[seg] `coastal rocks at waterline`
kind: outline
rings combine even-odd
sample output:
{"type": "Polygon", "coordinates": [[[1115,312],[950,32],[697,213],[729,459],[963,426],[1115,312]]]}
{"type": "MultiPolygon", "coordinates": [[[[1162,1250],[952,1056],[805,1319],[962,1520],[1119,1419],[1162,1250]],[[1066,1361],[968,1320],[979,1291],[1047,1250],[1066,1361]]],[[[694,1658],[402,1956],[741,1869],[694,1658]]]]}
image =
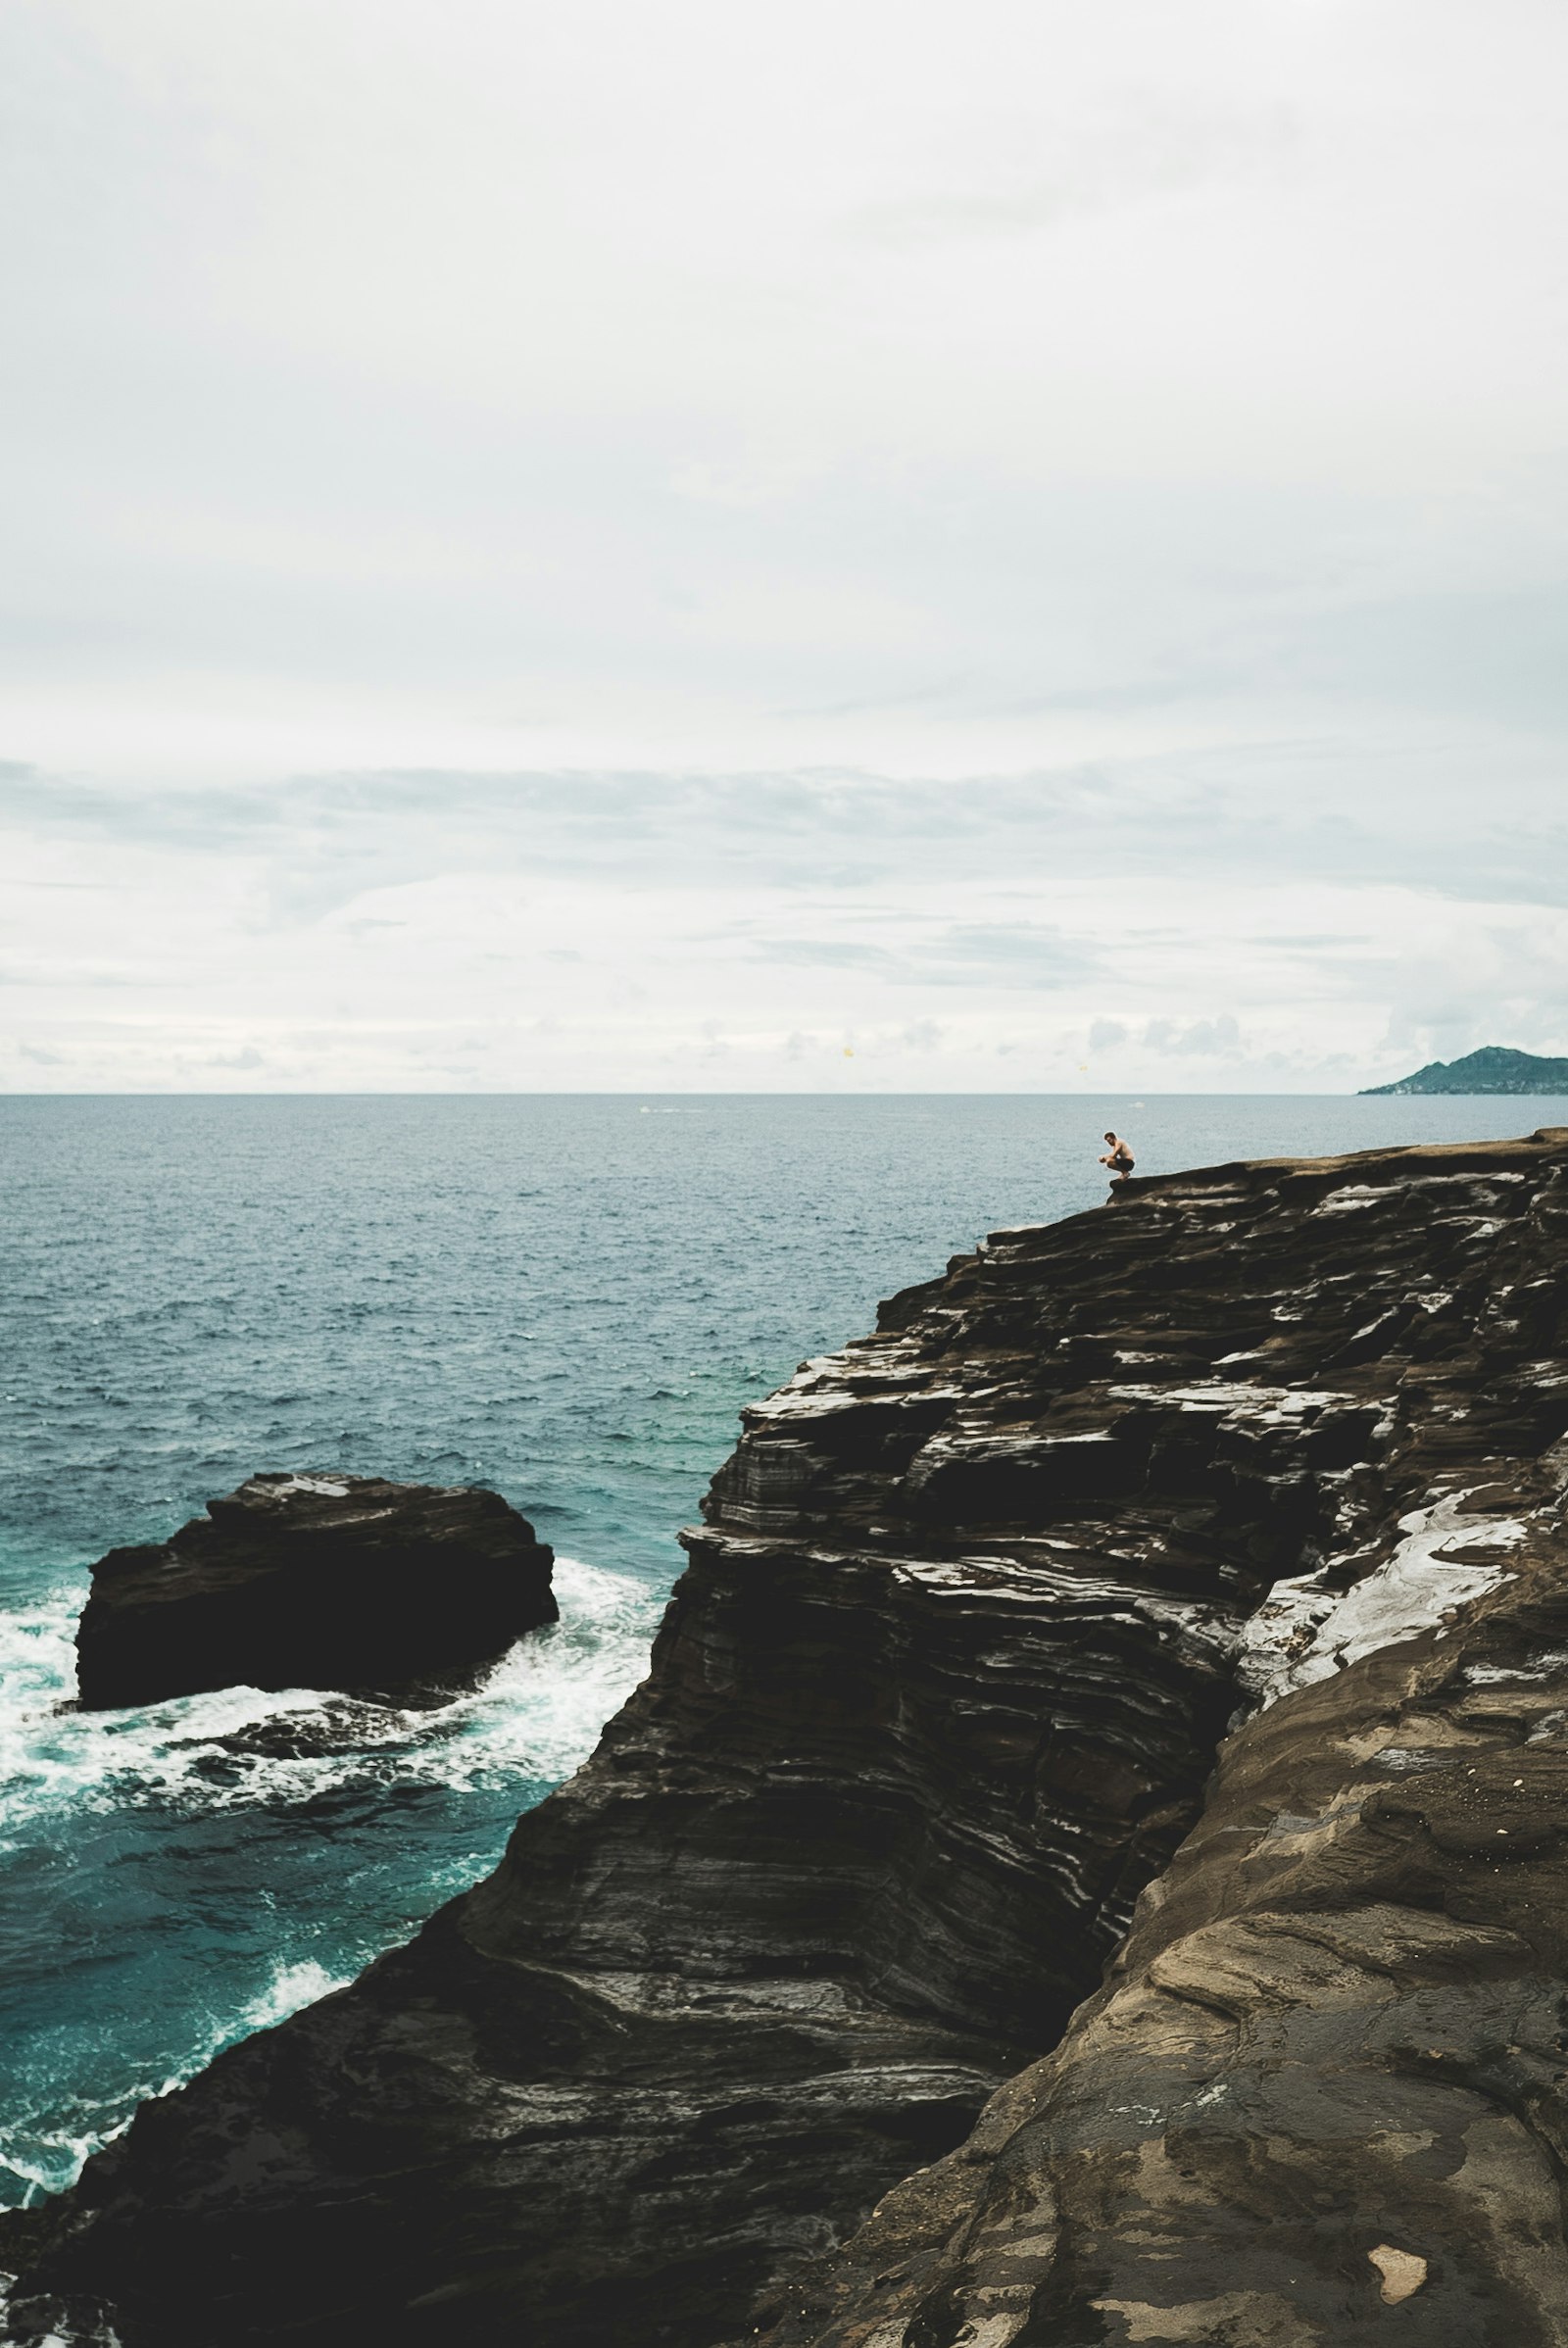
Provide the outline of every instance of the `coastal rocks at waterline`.
{"type": "Polygon", "coordinates": [[[179,1530],[167,1544],[117,1548],[98,1561],[76,1637],[79,1698],[87,1709],[142,1704],[238,1684],[270,1689],[304,1687],[395,1694],[403,1702],[449,1693],[454,1683],[501,1655],[521,1634],[558,1618],[551,1584],[553,1552],[505,1499],[490,1491],[400,1485],[385,1481],[318,1473],[257,1475],[179,1530]]]}
{"type": "Polygon", "coordinates": [[[498,1872],[345,1991],[231,2050],[90,2163],[73,2194],[5,2222],[0,2262],[20,2267],[18,2337],[103,2307],[126,2348],[377,2342],[379,2348],[704,2348],[770,2335],[778,2348],[1067,2348],[1171,2339],[1246,2348],[1384,2337],[1504,2348],[1564,2338],[1559,2161],[1568,2150],[1568,2060],[1552,2050],[1568,1989],[1553,1839],[1567,1811],[1568,1586],[1556,1447],[1568,1424],[1568,1132],[1527,1142],[1240,1165],[1140,1183],[1110,1210],[998,1238],[884,1309],[881,1328],[757,1406],[709,1501],[646,1681],[577,1776],[520,1823],[498,1872]]]}

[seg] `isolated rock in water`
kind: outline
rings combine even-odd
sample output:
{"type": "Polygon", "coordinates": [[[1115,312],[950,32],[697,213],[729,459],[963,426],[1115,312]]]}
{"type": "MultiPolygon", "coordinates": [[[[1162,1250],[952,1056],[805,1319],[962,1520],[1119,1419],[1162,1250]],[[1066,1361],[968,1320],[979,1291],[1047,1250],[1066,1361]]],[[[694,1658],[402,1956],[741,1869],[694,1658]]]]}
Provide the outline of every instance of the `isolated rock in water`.
{"type": "Polygon", "coordinates": [[[551,1587],[553,1553],[500,1494],[323,1474],[258,1475],[176,1533],[169,1543],[114,1549],[96,1564],[76,1641],[80,1699],[89,1709],[130,1705],[229,1686],[377,1690],[416,1700],[501,1654],[519,1635],[558,1616],[551,1587]]]}
{"type": "Polygon", "coordinates": [[[848,2348],[1070,2348],[1162,2340],[1251,2348],[1406,2338],[1434,2348],[1541,2348],[1568,2337],[1559,2159],[1568,2147],[1568,1587],[1557,1443],[1568,1424],[1568,1132],[1528,1142],[1225,1167],[1151,1181],[1111,1209],[998,1239],[885,1309],[882,1328],[759,1405],[713,1491],[645,1683],[577,1776],[520,1822],[499,1871],[345,1991],[229,2051],[181,2092],[152,2102],[61,2201],[6,2222],[0,2263],[24,2270],[13,2324],[41,2337],[53,2303],[107,2304],[125,2347],[691,2348],[772,2339],[848,2348]],[[1245,1713],[1191,1839],[1226,1723],[1245,1713]],[[1152,1879],[1107,1984],[1102,1972],[1152,1879]]]}

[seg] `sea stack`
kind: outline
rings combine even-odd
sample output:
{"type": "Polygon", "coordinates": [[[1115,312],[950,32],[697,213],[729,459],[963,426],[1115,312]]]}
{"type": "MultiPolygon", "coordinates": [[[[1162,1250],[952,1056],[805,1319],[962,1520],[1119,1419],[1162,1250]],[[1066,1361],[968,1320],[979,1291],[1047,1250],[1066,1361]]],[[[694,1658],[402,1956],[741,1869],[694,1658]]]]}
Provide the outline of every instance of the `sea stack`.
{"type": "Polygon", "coordinates": [[[1116,1210],[999,1236],[884,1309],[881,1326],[756,1407],[709,1500],[646,1681],[577,1776],[520,1822],[499,1870],[344,1991],[228,2051],[180,2092],[150,2102],[67,2197],[5,2222],[19,2338],[108,2318],[125,2348],[1097,2348],[1136,2343],[1544,2348],[1568,2338],[1563,2160],[1568,2141],[1568,1559],[1561,1507],[1568,1471],[1568,1131],[1512,1143],[1235,1165],[1148,1181],[1116,1210]]]}
{"type": "Polygon", "coordinates": [[[409,1702],[450,1691],[453,1682],[500,1656],[518,1637],[558,1616],[551,1586],[553,1552],[505,1499],[490,1491],[412,1486],[322,1472],[256,1475],[165,1543],[113,1549],[96,1564],[76,1641],[80,1701],[93,1709],[143,1704],[238,1684],[272,1689],[301,1687],[385,1693],[409,1702]]]}

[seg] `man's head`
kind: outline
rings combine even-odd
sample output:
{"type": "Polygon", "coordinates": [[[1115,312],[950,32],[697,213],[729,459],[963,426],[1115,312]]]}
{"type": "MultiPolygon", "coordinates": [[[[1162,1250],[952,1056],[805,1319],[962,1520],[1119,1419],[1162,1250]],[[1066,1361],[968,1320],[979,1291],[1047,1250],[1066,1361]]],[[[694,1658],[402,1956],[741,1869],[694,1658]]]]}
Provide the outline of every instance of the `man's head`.
{"type": "Polygon", "coordinates": [[[1113,1131],[1107,1131],[1103,1137],[1107,1142],[1114,1144],[1117,1138],[1113,1131]]]}

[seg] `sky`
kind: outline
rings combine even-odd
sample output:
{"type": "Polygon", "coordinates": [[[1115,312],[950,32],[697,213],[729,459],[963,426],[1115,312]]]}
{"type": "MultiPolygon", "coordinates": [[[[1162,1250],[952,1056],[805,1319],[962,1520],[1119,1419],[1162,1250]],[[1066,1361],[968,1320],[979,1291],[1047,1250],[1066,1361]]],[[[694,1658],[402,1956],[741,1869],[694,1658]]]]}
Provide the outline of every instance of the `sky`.
{"type": "Polygon", "coordinates": [[[1346,1091],[1491,1042],[1568,1053],[1568,330],[1567,14],[1552,0],[9,0],[0,15],[0,458],[8,559],[0,587],[0,1090],[1346,1091]]]}

